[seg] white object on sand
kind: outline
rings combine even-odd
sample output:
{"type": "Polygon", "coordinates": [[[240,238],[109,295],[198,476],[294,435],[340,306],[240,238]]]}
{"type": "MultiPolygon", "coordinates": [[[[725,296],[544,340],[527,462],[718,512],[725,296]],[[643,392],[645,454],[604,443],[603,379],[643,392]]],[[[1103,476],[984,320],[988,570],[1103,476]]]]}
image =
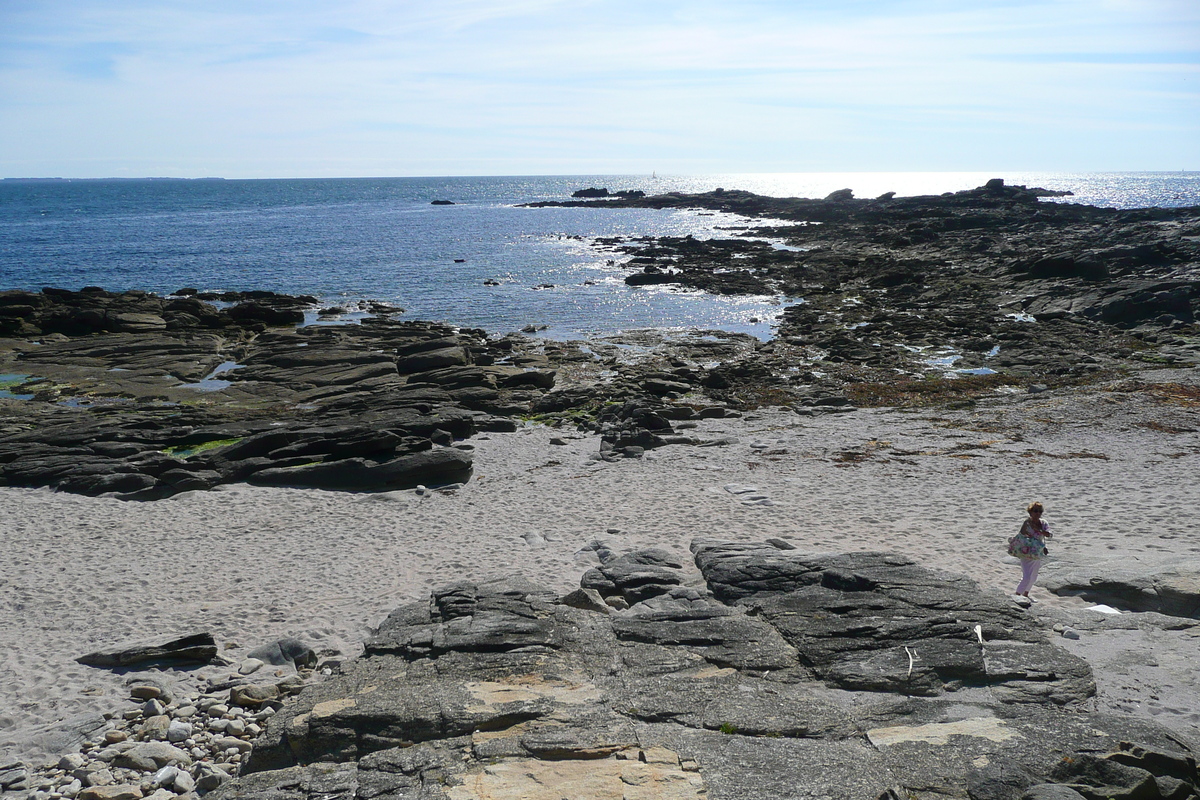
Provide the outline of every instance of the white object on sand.
{"type": "Polygon", "coordinates": [[[1117,615],[1123,613],[1116,608],[1103,604],[1098,604],[1087,608],[1087,610],[1096,611],[1101,613],[1117,615]]]}

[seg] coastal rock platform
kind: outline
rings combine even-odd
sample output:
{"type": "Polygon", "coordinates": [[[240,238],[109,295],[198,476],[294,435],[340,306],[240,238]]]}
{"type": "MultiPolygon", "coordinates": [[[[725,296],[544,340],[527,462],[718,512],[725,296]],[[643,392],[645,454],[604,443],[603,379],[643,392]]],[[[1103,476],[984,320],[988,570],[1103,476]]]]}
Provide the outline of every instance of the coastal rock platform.
{"type": "MultiPolygon", "coordinates": [[[[841,191],[823,200],[764,197],[737,191],[644,197],[628,191],[567,204],[705,209],[766,218],[721,240],[650,238],[593,241],[594,246],[619,257],[629,285],[668,284],[720,294],[767,294],[801,299],[781,310],[774,339],[700,330],[673,337],[650,331],[566,343],[398,318],[404,310],[377,302],[321,310],[317,298],[261,291],[208,293],[185,287],[166,298],[140,291],[112,293],[98,287],[0,293],[0,484],[145,500],[247,480],[268,485],[371,491],[462,483],[471,477],[470,436],[509,429],[531,418],[602,432],[604,458],[634,457],[664,445],[694,443],[675,423],[780,405],[807,416],[876,407],[979,401],[998,392],[1042,391],[1105,383],[1150,367],[1196,368],[1200,358],[1200,208],[1112,210],[1044,201],[1046,191],[1010,186],[998,179],[978,189],[939,196],[858,200],[841,191]]],[[[1198,402],[1194,389],[1179,389],[1184,402],[1198,402]]]]}

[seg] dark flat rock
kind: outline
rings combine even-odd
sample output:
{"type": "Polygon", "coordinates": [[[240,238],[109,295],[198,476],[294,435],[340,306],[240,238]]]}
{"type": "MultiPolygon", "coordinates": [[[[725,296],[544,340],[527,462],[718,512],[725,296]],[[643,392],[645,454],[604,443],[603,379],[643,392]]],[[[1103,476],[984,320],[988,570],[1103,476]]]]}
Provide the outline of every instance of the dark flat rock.
{"type": "Polygon", "coordinates": [[[100,667],[121,667],[148,662],[169,661],[208,663],[217,656],[217,648],[213,635],[208,632],[200,632],[172,639],[128,643],[107,650],[90,653],[75,659],[81,664],[100,667]]]}
{"type": "Polygon", "coordinates": [[[258,485],[367,491],[371,490],[412,488],[418,485],[433,486],[464,482],[469,479],[472,468],[471,456],[457,449],[438,449],[399,457],[380,462],[362,458],[348,458],[291,467],[261,469],[249,476],[249,482],[258,485]]]}

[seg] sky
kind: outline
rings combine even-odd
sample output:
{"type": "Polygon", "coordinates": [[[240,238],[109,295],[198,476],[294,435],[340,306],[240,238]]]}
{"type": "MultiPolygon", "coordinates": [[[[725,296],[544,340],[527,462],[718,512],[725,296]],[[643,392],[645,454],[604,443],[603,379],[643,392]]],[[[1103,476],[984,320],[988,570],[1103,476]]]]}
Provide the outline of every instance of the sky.
{"type": "Polygon", "coordinates": [[[0,177],[283,177],[887,171],[1045,170],[1049,171],[1200,170],[1200,0],[405,0],[0,0],[0,177]]]}

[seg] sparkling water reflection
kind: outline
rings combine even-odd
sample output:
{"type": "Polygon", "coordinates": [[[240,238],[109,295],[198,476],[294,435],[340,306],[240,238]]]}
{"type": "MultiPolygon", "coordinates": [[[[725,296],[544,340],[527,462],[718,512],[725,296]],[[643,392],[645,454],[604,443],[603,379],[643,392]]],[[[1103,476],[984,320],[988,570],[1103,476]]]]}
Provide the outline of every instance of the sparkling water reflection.
{"type": "MultiPolygon", "coordinates": [[[[808,173],[802,174],[679,176],[590,176],[221,181],[124,181],[0,182],[0,288],[81,287],[89,285],[167,293],[186,286],[207,290],[263,289],[316,295],[325,303],[343,305],[370,298],[405,307],[409,318],[431,319],[503,332],[531,325],[549,326],[544,335],[563,337],[640,328],[718,328],[766,337],[785,300],[772,297],[719,297],[663,287],[625,287],[621,255],[599,249],[592,243],[599,237],[676,236],[719,237],[753,220],[721,213],[632,209],[519,208],[519,203],[568,197],[572,191],[589,186],[661,192],[740,188],[768,195],[821,197],[847,187],[858,196],[933,194],[975,187],[996,175],[989,173],[808,173]],[[432,200],[450,200],[454,205],[431,205],[432,200]]],[[[1119,207],[1200,204],[1200,175],[1193,173],[1005,173],[1006,181],[1076,192],[1068,201],[1119,207]]]]}

